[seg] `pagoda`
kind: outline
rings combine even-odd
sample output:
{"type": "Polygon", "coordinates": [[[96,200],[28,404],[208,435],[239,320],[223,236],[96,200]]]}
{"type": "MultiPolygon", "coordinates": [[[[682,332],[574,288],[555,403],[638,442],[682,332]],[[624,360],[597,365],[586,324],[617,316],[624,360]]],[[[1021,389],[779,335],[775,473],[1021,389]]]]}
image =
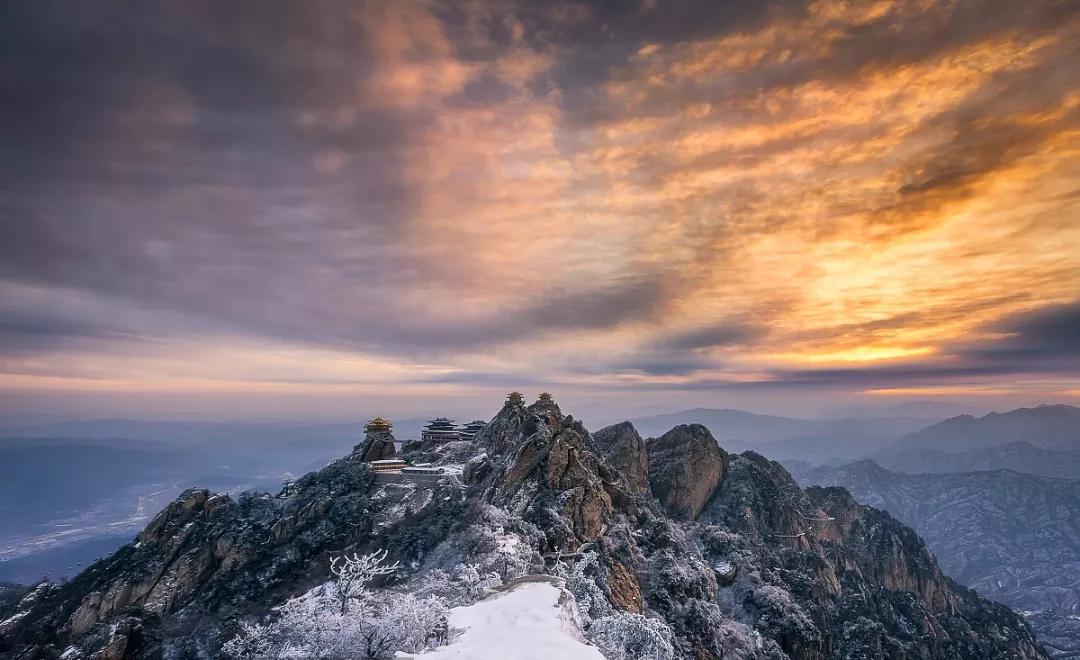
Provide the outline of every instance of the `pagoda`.
{"type": "Polygon", "coordinates": [[[487,425],[483,420],[474,420],[464,425],[460,432],[461,439],[470,441],[474,441],[477,434],[487,425]]]}
{"type": "Polygon", "coordinates": [[[520,392],[514,391],[508,395],[506,403],[512,405],[524,405],[524,395],[520,392]]]}
{"type": "Polygon", "coordinates": [[[392,423],[382,417],[375,417],[365,425],[365,440],[354,448],[354,454],[358,456],[361,461],[369,462],[392,458],[396,453],[395,439],[391,431],[392,423]]]}
{"type": "Polygon", "coordinates": [[[365,426],[364,429],[366,433],[385,432],[389,432],[392,428],[392,423],[389,421],[381,417],[375,417],[368,422],[365,426]]]}
{"type": "Polygon", "coordinates": [[[554,403],[553,398],[551,394],[547,392],[543,392],[539,394],[538,402],[545,405],[549,405],[554,403]]]}
{"type": "Polygon", "coordinates": [[[425,428],[421,431],[421,441],[422,445],[427,446],[460,440],[461,436],[453,420],[443,417],[439,417],[429,421],[425,428]]]}

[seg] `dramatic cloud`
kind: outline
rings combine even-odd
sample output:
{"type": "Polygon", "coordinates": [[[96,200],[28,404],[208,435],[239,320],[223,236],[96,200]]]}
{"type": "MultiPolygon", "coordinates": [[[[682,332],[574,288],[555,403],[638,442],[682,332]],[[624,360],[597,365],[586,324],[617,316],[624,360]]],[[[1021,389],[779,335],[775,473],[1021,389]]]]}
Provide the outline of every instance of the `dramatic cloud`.
{"type": "Polygon", "coordinates": [[[0,12],[0,389],[37,390],[256,388],[380,387],[435,396],[538,382],[588,392],[823,390],[851,393],[919,390],[1076,392],[1075,299],[1080,281],[1080,10],[1075,3],[978,1],[578,3],[480,2],[64,2],[11,3],[0,12]]]}

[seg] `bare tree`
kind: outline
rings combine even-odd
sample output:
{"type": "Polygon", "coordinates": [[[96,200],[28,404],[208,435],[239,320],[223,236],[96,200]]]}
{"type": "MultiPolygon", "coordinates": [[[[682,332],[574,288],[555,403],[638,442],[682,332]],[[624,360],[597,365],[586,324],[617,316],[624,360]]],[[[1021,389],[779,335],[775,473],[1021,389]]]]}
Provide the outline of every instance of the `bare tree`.
{"type": "Polygon", "coordinates": [[[345,613],[347,600],[351,598],[365,598],[367,593],[366,584],[376,577],[393,573],[400,569],[400,562],[395,562],[390,565],[381,565],[388,555],[386,550],[377,550],[367,555],[361,556],[355,554],[351,557],[345,555],[331,558],[330,565],[331,573],[337,577],[337,590],[341,605],[341,614],[345,613]]]}

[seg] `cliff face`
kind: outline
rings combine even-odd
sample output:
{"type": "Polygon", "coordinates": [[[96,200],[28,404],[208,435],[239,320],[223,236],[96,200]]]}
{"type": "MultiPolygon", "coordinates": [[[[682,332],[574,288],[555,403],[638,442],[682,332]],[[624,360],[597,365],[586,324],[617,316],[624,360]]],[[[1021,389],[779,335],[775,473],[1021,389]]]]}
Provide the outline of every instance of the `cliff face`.
{"type": "Polygon", "coordinates": [[[1027,625],[1011,611],[983,600],[945,578],[917,535],[885,513],[857,505],[842,488],[800,490],[781,466],[750,453],[727,457],[702,430],[680,426],[649,448],[647,476],[641,473],[640,446],[631,427],[593,437],[582,425],[548,402],[527,407],[509,402],[479,435],[470,456],[457,445],[432,458],[464,466],[461,483],[450,478],[431,488],[378,486],[357,453],[303,478],[278,495],[232,499],[189,490],[160,514],[134,542],[63,586],[43,586],[22,599],[0,626],[0,652],[6,657],[107,657],[214,656],[223,637],[230,635],[239,621],[327,578],[327,554],[382,547],[408,567],[399,579],[459,561],[477,561],[490,549],[492,532],[484,521],[499,520],[495,533],[514,537],[528,573],[546,572],[553,556],[596,554],[592,578],[603,602],[596,605],[660,617],[674,632],[678,658],[1041,658],[1027,625]]]}
{"type": "Polygon", "coordinates": [[[1078,657],[1080,649],[1080,549],[1080,481],[1044,477],[1005,470],[948,474],[905,474],[885,469],[872,461],[866,460],[842,466],[809,469],[799,475],[802,483],[838,486],[848,489],[859,500],[888,511],[920,532],[949,575],[995,600],[1032,615],[1032,625],[1053,656],[1078,657]]]}
{"type": "Polygon", "coordinates": [[[646,444],[632,424],[628,422],[622,422],[604,428],[593,434],[603,461],[625,479],[627,489],[636,495],[644,495],[649,487],[649,465],[646,444]]]}
{"type": "Polygon", "coordinates": [[[365,435],[365,440],[354,448],[354,453],[360,461],[367,462],[391,458],[396,455],[395,440],[390,430],[368,430],[365,435]]]}
{"type": "Polygon", "coordinates": [[[694,519],[699,515],[723,479],[728,459],[727,454],[720,448],[708,429],[699,424],[677,426],[658,438],[650,441],[648,445],[649,480],[653,492],[670,516],[679,519],[694,519]]]}

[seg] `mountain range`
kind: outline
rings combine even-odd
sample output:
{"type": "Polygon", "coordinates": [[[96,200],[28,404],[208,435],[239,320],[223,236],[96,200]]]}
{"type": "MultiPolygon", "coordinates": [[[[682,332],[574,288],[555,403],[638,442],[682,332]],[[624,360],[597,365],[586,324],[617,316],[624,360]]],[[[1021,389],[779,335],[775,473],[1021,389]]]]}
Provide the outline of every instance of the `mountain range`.
{"type": "Polygon", "coordinates": [[[910,474],[931,473],[953,473],[1007,469],[1017,472],[1050,477],[1080,479],[1080,450],[1044,449],[1023,440],[1000,445],[957,452],[934,449],[881,452],[873,457],[883,467],[910,474]]]}
{"type": "Polygon", "coordinates": [[[1033,659],[1046,657],[1023,618],[947,578],[917,533],[887,513],[858,503],[840,487],[800,488],[782,466],[751,451],[729,455],[703,425],[679,425],[646,442],[629,422],[592,433],[549,400],[527,406],[510,399],[472,442],[460,442],[426,448],[413,444],[402,458],[443,468],[448,476],[423,482],[379,479],[365,459],[395,446],[389,431],[375,430],[351,454],[297,480],[279,493],[233,497],[192,488],[173,501],[130,543],[62,585],[39,585],[0,615],[0,652],[14,658],[136,658],[218,656],[223,643],[291,596],[322,593],[331,575],[329,557],[381,548],[399,563],[381,587],[406,596],[436,572],[467,565],[512,582],[522,575],[549,574],[565,591],[559,602],[574,610],[562,624],[583,640],[599,640],[597,632],[630,620],[634,634],[620,637],[621,657],[632,657],[645,631],[675,658],[801,658],[1033,659]]]}
{"type": "Polygon", "coordinates": [[[1080,453],[1080,408],[1060,404],[1039,406],[975,417],[967,413],[942,420],[917,417],[876,417],[827,420],[801,419],[758,414],[737,410],[701,408],[631,419],[644,436],[654,436],[677,424],[699,423],[713,431],[722,444],[736,450],[752,449],[777,460],[801,460],[817,464],[846,462],[852,459],[871,458],[884,465],[905,471],[965,471],[998,467],[1012,467],[1012,460],[1048,476],[1070,476],[1080,453]]]}
{"type": "Polygon", "coordinates": [[[1020,441],[1046,449],[1080,449],[1080,408],[1066,405],[1042,405],[1031,408],[1021,408],[1004,413],[990,413],[981,417],[962,415],[950,418],[904,436],[890,446],[886,452],[894,453],[917,450],[938,450],[957,452],[998,446],[1020,441]]]}
{"type": "Polygon", "coordinates": [[[675,425],[696,423],[711,429],[722,444],[735,450],[751,449],[768,453],[771,458],[797,458],[823,460],[835,457],[861,456],[889,445],[899,437],[937,422],[934,418],[904,417],[823,420],[802,419],[752,413],[739,410],[698,408],[671,413],[630,419],[644,436],[658,436],[675,425]]]}

